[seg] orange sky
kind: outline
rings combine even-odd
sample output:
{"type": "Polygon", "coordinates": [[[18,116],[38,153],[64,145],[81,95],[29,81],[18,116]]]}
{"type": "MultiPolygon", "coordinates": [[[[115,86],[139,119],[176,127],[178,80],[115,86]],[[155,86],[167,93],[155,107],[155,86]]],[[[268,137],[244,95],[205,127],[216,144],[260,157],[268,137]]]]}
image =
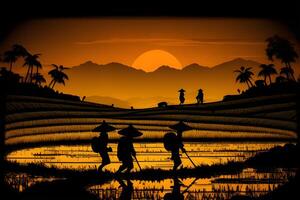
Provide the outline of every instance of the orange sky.
{"type": "MultiPolygon", "coordinates": [[[[170,65],[174,64],[178,68],[194,63],[210,67],[239,57],[248,60],[257,61],[261,63],[270,63],[265,54],[266,38],[277,34],[288,39],[294,44],[300,56],[299,44],[286,26],[278,22],[264,19],[205,18],[123,18],[107,18],[44,19],[28,21],[16,27],[0,46],[0,54],[16,43],[20,43],[32,53],[41,53],[41,60],[45,77],[49,80],[48,72],[51,64],[61,64],[67,67],[76,66],[89,60],[99,64],[104,64],[112,62],[119,62],[131,66],[149,71],[153,71],[157,67],[149,65],[170,65]],[[159,50],[167,53],[165,55],[153,54],[149,57],[140,59],[135,62],[142,54],[152,50],[159,50]]],[[[91,92],[91,88],[84,89],[84,93],[76,93],[78,88],[72,88],[71,80],[64,86],[56,86],[59,90],[79,95],[103,95],[100,90],[97,94],[91,92]]],[[[20,72],[24,77],[25,69],[20,62],[14,66],[14,71],[20,72]]],[[[227,86],[226,94],[235,92],[240,85],[236,84],[232,78],[233,87],[229,90],[227,86]]],[[[128,91],[125,98],[112,90],[112,94],[105,95],[122,99],[128,99],[128,91]]],[[[222,94],[212,94],[206,99],[217,100],[221,98],[222,94]]],[[[298,76],[300,66],[298,62],[293,65],[298,76]]],[[[139,94],[132,94],[131,98],[140,98],[139,94]]],[[[276,62],[277,68],[280,68],[280,63],[276,62]]],[[[177,98],[175,93],[171,98],[177,98]]],[[[213,85],[209,90],[214,91],[213,85]]],[[[195,91],[191,91],[193,96],[195,91]]]]}
{"type": "Polygon", "coordinates": [[[254,60],[262,62],[266,62],[266,58],[264,52],[266,38],[275,34],[288,38],[295,43],[296,42],[293,36],[284,25],[269,20],[251,19],[209,18],[84,18],[82,19],[46,19],[29,21],[20,25],[12,32],[1,46],[0,53],[16,42],[22,44],[34,53],[42,53],[41,61],[46,65],[53,63],[62,64],[66,66],[74,66],[89,60],[98,63],[120,62],[128,65],[132,65],[137,57],[148,50],[159,49],[164,50],[174,55],[183,66],[196,62],[201,65],[212,66],[237,57],[254,60]]]}

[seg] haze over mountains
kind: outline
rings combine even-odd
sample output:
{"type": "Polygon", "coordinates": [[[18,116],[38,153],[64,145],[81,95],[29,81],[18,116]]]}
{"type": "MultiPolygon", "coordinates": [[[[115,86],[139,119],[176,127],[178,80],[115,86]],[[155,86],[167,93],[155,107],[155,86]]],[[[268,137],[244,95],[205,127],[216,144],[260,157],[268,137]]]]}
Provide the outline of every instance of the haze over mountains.
{"type": "Polygon", "coordinates": [[[87,97],[86,100],[108,104],[113,104],[120,107],[128,107],[132,106],[136,108],[141,107],[151,107],[156,106],[158,102],[163,101],[176,104],[178,103],[178,90],[183,87],[186,91],[186,103],[194,103],[199,88],[203,89],[205,97],[205,102],[212,101],[221,100],[225,94],[236,94],[238,88],[243,89],[241,85],[235,82],[235,74],[232,72],[241,66],[252,67],[255,74],[258,72],[260,63],[254,61],[238,58],[212,67],[201,66],[195,63],[182,68],[181,70],[173,68],[169,66],[162,66],[151,72],[147,72],[119,63],[111,63],[103,65],[97,64],[90,61],[84,63],[78,66],[73,67],[66,72],[70,78],[65,87],[60,86],[58,89],[62,91],[87,97]]]}

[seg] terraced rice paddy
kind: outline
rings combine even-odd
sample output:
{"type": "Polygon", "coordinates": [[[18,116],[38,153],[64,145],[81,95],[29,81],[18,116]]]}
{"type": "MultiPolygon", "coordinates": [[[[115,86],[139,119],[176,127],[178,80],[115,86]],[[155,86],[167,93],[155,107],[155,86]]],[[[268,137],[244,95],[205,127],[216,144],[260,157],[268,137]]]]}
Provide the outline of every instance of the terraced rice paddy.
{"type": "MultiPolygon", "coordinates": [[[[143,136],[136,140],[134,146],[142,169],[171,169],[173,165],[170,153],[164,149],[162,142],[163,135],[171,130],[169,126],[182,120],[194,129],[183,134],[185,147],[189,155],[197,165],[225,164],[230,161],[243,161],[259,152],[266,151],[275,146],[282,146],[288,141],[297,139],[296,130],[295,94],[284,95],[247,99],[225,102],[218,102],[201,105],[168,106],[167,108],[154,108],[129,110],[85,102],[75,102],[32,97],[10,96],[8,99],[5,129],[5,144],[15,150],[9,152],[6,157],[7,161],[15,162],[21,165],[32,163],[60,169],[72,169],[76,171],[96,170],[101,162],[100,156],[92,151],[90,145],[91,138],[100,134],[91,131],[104,120],[118,129],[108,135],[110,140],[109,146],[114,150],[110,153],[111,163],[104,169],[112,172],[116,171],[120,165],[116,155],[118,135],[117,131],[131,124],[143,132],[143,136]]],[[[252,169],[246,169],[239,174],[223,175],[205,179],[185,178],[181,180],[183,184],[180,190],[187,199],[230,199],[233,195],[240,194],[255,197],[268,193],[288,181],[289,177],[293,177],[296,172],[292,169],[274,169],[263,172],[259,172],[252,169]]],[[[173,191],[174,179],[165,179],[161,181],[132,180],[124,181],[125,183],[131,181],[133,188],[131,195],[132,199],[162,199],[168,193],[173,191]]],[[[23,174],[7,173],[6,180],[12,187],[20,192],[38,182],[55,180],[55,177],[46,177],[23,174]]],[[[114,180],[101,185],[87,185],[86,189],[101,199],[119,199],[123,189],[118,181],[114,180]]],[[[190,168],[194,167],[184,154],[181,155],[184,167],[190,168]]],[[[138,165],[134,162],[134,171],[139,171],[138,165]]]]}

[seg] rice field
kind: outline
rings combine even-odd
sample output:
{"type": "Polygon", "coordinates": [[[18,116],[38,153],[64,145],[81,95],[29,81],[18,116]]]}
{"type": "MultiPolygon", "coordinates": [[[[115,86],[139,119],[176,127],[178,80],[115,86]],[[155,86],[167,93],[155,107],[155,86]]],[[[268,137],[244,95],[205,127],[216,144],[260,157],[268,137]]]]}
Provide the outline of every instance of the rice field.
{"type": "MultiPolygon", "coordinates": [[[[132,124],[144,132],[143,138],[150,139],[161,139],[165,132],[170,131],[169,126],[183,120],[189,125],[196,129],[186,134],[186,138],[193,139],[210,138],[233,138],[237,137],[246,138],[272,138],[295,139],[297,125],[295,121],[295,95],[291,94],[289,95],[275,96],[239,100],[226,102],[219,102],[197,105],[171,106],[167,108],[160,108],[138,109],[131,110],[114,108],[110,106],[100,105],[87,102],[78,102],[41,98],[21,96],[9,96],[7,106],[8,113],[6,117],[5,130],[5,144],[15,144],[41,142],[47,141],[88,140],[96,135],[90,131],[104,120],[113,125],[118,129],[125,128],[128,124],[132,124]],[[269,102],[268,106],[264,103],[269,102]]],[[[111,137],[117,140],[118,136],[114,132],[111,137]]]]}
{"type": "MultiPolygon", "coordinates": [[[[30,148],[14,151],[8,154],[6,158],[9,161],[21,164],[40,163],[48,167],[52,167],[66,169],[71,169],[84,170],[97,169],[101,162],[101,158],[98,154],[93,152],[90,145],[69,145],[67,146],[62,145],[58,146],[47,146],[30,148]]],[[[230,142],[185,142],[185,147],[189,155],[197,165],[225,164],[229,161],[243,161],[259,152],[266,151],[275,146],[282,146],[286,143],[278,142],[238,142],[234,143],[230,142]]],[[[157,169],[171,169],[173,165],[170,152],[164,149],[163,144],[159,142],[149,142],[145,143],[141,142],[136,142],[134,145],[140,165],[141,165],[142,169],[152,168],[157,169]]],[[[110,143],[109,146],[113,148],[113,152],[109,153],[112,163],[105,168],[110,171],[116,171],[120,165],[117,156],[117,143],[110,143]]],[[[193,167],[186,156],[182,153],[182,159],[184,167],[193,167]]],[[[139,170],[135,162],[134,166],[134,170],[139,170]]]]}
{"type": "MultiPolygon", "coordinates": [[[[183,134],[184,144],[188,154],[197,166],[206,165],[225,164],[230,162],[242,162],[260,152],[267,151],[273,147],[286,145],[284,141],[297,139],[296,130],[297,126],[295,118],[295,95],[285,95],[247,99],[225,102],[218,102],[201,105],[170,106],[166,108],[135,109],[131,110],[118,108],[86,102],[77,102],[31,97],[9,96],[7,106],[8,112],[5,123],[5,144],[16,148],[12,151],[7,152],[6,160],[26,167],[30,164],[39,164],[57,169],[71,169],[77,171],[95,171],[101,163],[101,157],[92,151],[90,144],[91,139],[100,134],[91,131],[104,120],[118,129],[109,134],[109,145],[113,150],[110,154],[111,163],[103,169],[114,172],[121,166],[117,156],[117,142],[120,137],[117,131],[131,124],[143,132],[143,136],[134,141],[134,146],[142,169],[161,169],[170,170],[173,166],[170,153],[163,148],[162,138],[164,134],[171,131],[169,126],[182,120],[194,129],[183,134]],[[212,142],[205,142],[211,139],[219,139],[212,142]],[[82,140],[81,144],[75,143],[82,140]]],[[[180,180],[182,184],[179,189],[186,199],[229,199],[235,195],[245,195],[253,197],[258,197],[274,190],[296,174],[294,169],[272,169],[262,172],[251,169],[246,169],[240,173],[221,175],[209,178],[184,178],[180,180]]],[[[130,194],[132,199],[162,199],[174,190],[174,179],[165,179],[160,181],[136,180],[122,180],[128,184],[132,183],[133,189],[130,194]]],[[[14,189],[21,192],[37,183],[58,180],[57,177],[48,177],[18,173],[7,173],[4,180],[14,189]]],[[[101,199],[118,199],[124,192],[118,181],[113,180],[104,184],[88,184],[85,189],[101,199]]],[[[185,154],[181,154],[183,166],[189,168],[193,168],[192,164],[188,159],[185,154]]],[[[133,171],[140,171],[135,162],[133,171]]]]}

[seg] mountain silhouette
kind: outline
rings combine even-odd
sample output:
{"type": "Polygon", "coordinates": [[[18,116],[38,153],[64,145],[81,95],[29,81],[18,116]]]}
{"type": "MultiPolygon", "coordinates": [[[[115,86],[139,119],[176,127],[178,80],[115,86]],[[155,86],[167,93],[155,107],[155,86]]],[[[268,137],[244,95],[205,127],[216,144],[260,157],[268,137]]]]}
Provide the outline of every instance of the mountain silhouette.
{"type": "MultiPolygon", "coordinates": [[[[254,61],[238,58],[212,67],[202,66],[196,63],[191,64],[179,69],[164,65],[159,67],[154,72],[147,72],[119,63],[114,62],[106,64],[98,64],[88,61],[80,65],[71,67],[67,72],[70,79],[65,87],[59,86],[58,89],[62,91],[82,96],[92,96],[106,97],[110,97],[119,101],[125,101],[121,105],[127,105],[127,103],[135,107],[134,102],[128,101],[134,99],[139,99],[139,107],[142,106],[141,99],[149,99],[145,103],[145,107],[152,106],[156,106],[155,99],[160,100],[164,98],[169,100],[173,103],[178,101],[178,96],[177,92],[179,88],[184,88],[187,92],[187,96],[186,103],[194,103],[198,88],[202,88],[204,92],[204,98],[206,102],[209,101],[221,100],[225,94],[236,94],[239,87],[242,91],[244,87],[234,81],[236,75],[232,72],[242,66],[252,67],[255,74],[258,72],[260,63],[254,61]]],[[[116,103],[113,100],[110,104],[116,103]]]]}
{"type": "Polygon", "coordinates": [[[113,103],[114,107],[126,108],[130,108],[130,106],[131,106],[129,102],[122,100],[110,97],[96,96],[87,96],[85,100],[87,101],[103,104],[108,105],[112,105],[113,103]]]}

